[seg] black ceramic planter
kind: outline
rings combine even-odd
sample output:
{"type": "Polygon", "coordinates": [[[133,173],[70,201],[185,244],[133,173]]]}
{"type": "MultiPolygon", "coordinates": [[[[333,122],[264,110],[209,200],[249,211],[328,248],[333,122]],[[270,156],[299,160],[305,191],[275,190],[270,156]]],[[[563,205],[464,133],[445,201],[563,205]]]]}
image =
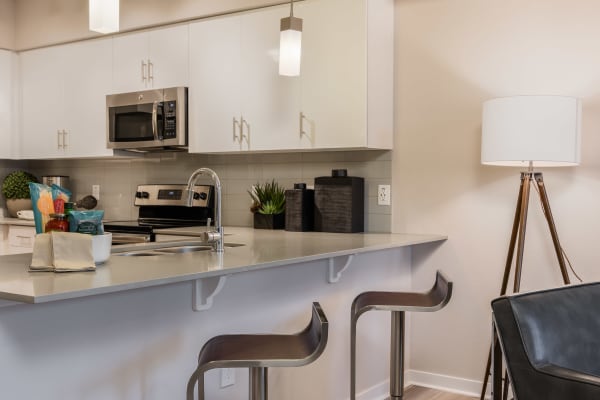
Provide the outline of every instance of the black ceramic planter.
{"type": "Polygon", "coordinates": [[[285,229],[285,213],[277,214],[266,214],[254,213],[254,229],[285,229]]]}

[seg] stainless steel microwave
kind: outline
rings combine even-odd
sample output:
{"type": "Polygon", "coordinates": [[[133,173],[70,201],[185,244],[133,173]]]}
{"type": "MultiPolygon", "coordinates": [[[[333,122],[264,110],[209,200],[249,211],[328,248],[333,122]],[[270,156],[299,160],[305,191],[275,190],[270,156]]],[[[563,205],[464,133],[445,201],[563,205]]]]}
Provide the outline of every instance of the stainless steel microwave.
{"type": "Polygon", "coordinates": [[[120,94],[107,95],[106,99],[107,111],[107,147],[111,149],[117,149],[143,152],[165,150],[187,150],[188,136],[188,91],[186,87],[175,87],[120,94]]]}

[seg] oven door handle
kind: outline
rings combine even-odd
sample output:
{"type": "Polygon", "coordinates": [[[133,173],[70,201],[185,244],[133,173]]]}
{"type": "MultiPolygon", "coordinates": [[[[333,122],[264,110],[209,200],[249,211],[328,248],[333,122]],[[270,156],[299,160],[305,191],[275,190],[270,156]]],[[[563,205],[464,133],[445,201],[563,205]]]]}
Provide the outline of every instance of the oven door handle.
{"type": "Polygon", "coordinates": [[[154,101],[153,103],[152,114],[152,129],[154,140],[157,141],[159,140],[158,135],[157,124],[158,126],[158,101],[154,101]]]}

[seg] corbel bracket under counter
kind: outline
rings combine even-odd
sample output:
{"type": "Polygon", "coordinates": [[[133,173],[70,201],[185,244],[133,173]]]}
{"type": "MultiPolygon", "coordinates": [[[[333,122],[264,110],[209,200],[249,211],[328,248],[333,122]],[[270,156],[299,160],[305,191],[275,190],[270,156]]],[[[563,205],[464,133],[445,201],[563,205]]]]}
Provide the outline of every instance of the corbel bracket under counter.
{"type": "Polygon", "coordinates": [[[328,268],[328,283],[332,284],[339,282],[341,276],[345,270],[349,267],[353,260],[356,254],[351,254],[346,256],[330,257],[328,260],[329,263],[328,268]],[[344,257],[347,257],[344,264],[340,265],[341,263],[336,262],[344,257]]]}
{"type": "Polygon", "coordinates": [[[197,279],[193,282],[192,291],[192,307],[194,311],[204,311],[212,308],[214,297],[220,293],[225,285],[228,275],[219,276],[197,279]]]}

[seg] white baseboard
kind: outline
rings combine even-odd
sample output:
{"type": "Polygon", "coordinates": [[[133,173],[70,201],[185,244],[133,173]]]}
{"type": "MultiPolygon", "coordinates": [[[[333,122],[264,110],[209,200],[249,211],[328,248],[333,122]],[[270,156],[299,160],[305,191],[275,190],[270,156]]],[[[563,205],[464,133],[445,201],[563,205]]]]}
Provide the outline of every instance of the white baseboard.
{"type": "Polygon", "coordinates": [[[407,370],[405,376],[406,383],[419,386],[426,387],[469,396],[479,397],[481,389],[482,383],[481,381],[472,380],[440,374],[435,374],[427,372],[414,370],[407,370]]]}
{"type": "MultiPolygon", "coordinates": [[[[473,397],[479,397],[482,383],[481,381],[472,380],[445,375],[413,370],[407,370],[405,373],[405,387],[411,385],[415,385],[473,397]]],[[[357,394],[356,400],[385,400],[389,395],[389,380],[384,381],[365,390],[357,394]]],[[[489,398],[489,394],[485,398],[489,398]]]]}
{"type": "Polygon", "coordinates": [[[357,393],[356,400],[382,400],[389,396],[389,380],[386,380],[359,393],[357,393]]]}

